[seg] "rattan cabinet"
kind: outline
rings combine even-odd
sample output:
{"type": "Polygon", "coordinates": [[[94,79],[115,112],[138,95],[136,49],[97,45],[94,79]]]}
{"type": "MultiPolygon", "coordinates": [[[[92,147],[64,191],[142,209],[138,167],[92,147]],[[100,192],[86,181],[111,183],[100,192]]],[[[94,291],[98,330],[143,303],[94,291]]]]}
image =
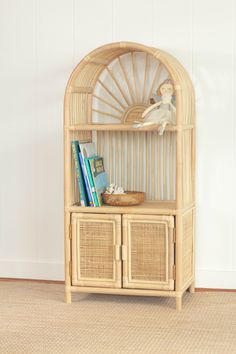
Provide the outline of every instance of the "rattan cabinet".
{"type": "Polygon", "coordinates": [[[120,42],[106,45],[95,50],[85,57],[74,70],[66,86],[64,127],[65,147],[65,269],[66,302],[71,302],[71,293],[80,292],[152,296],[168,296],[176,298],[176,307],[181,310],[183,293],[187,290],[194,291],[194,212],[195,208],[194,185],[195,155],[195,112],[193,87],[188,75],[180,63],[169,54],[161,50],[130,42],[120,42]],[[139,206],[121,207],[104,206],[95,208],[81,206],[71,148],[72,140],[87,141],[94,141],[99,155],[104,157],[105,168],[110,181],[122,186],[127,190],[145,191],[145,202],[139,206]],[[165,79],[171,79],[174,84],[176,104],[176,123],[168,126],[161,137],[155,126],[134,128],[133,122],[141,119],[142,112],[150,105],[150,99],[165,79]]]}

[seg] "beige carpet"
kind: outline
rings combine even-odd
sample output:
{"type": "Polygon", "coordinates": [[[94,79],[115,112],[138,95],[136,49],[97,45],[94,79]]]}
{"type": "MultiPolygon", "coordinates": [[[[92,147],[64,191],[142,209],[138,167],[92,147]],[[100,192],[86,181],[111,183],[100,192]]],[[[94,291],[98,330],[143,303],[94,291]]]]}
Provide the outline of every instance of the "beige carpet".
{"type": "Polygon", "coordinates": [[[218,354],[236,353],[236,293],[227,293],[217,292],[189,294],[184,295],[184,304],[182,312],[175,311],[175,299],[130,297],[103,295],[74,294],[74,301],[70,306],[63,303],[64,295],[63,285],[47,284],[28,282],[10,282],[0,281],[0,353],[9,354],[20,353],[24,354],[37,353],[64,353],[161,353],[207,353],[218,354]]]}

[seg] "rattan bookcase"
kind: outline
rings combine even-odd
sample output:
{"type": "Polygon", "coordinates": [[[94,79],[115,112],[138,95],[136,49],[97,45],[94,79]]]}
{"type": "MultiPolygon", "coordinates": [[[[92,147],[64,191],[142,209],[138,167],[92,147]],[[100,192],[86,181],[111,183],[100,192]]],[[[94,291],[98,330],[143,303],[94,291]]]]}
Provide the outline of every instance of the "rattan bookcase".
{"type": "Polygon", "coordinates": [[[176,308],[181,310],[183,293],[187,290],[194,293],[194,210],[195,128],[195,108],[194,91],[190,78],[181,64],[171,55],[161,50],[132,42],[119,42],[103,46],[93,51],[83,59],[73,71],[66,87],[64,110],[65,208],[65,300],[70,304],[72,292],[79,292],[172,297],[176,299],[176,308]],[[101,206],[96,208],[80,206],[80,201],[71,149],[71,140],[94,141],[99,154],[104,157],[105,167],[110,181],[122,186],[127,190],[145,191],[146,200],[140,206],[124,207],[101,206]],[[163,135],[158,135],[157,128],[152,126],[138,129],[133,127],[133,122],[140,119],[143,111],[149,106],[150,98],[162,81],[169,77],[174,83],[176,102],[176,121],[174,125],[168,125],[163,135]]]}

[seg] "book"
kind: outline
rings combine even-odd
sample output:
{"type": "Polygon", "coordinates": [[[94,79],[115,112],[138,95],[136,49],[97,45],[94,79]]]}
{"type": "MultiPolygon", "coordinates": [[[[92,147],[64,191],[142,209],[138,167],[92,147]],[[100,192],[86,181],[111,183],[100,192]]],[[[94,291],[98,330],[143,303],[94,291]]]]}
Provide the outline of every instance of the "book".
{"type": "Polygon", "coordinates": [[[97,155],[95,144],[94,142],[79,142],[80,151],[83,158],[83,159],[86,158],[93,157],[97,155]]]}
{"type": "Polygon", "coordinates": [[[89,202],[89,206],[93,207],[94,205],[94,203],[91,191],[89,186],[89,182],[87,176],[86,169],[83,158],[81,152],[79,152],[79,158],[81,167],[86,189],[88,201],[89,202]]]}
{"type": "Polygon", "coordinates": [[[89,162],[93,180],[93,182],[97,199],[99,206],[101,206],[103,202],[102,201],[102,193],[104,193],[109,184],[108,182],[107,175],[104,168],[103,158],[99,156],[95,156],[97,157],[91,158],[87,161],[89,162]]]}
{"type": "Polygon", "coordinates": [[[80,195],[80,200],[81,206],[88,206],[87,194],[86,192],[85,185],[82,173],[79,157],[79,148],[78,141],[72,141],[71,144],[72,148],[72,152],[74,160],[75,166],[76,175],[79,193],[80,195]]]}
{"type": "Polygon", "coordinates": [[[81,166],[84,179],[85,183],[85,185],[88,197],[90,207],[91,206],[95,206],[94,194],[93,193],[91,186],[89,182],[89,178],[85,164],[85,158],[96,156],[96,152],[95,143],[93,142],[78,142],[79,144],[80,156],[79,154],[81,166]]]}
{"type": "Polygon", "coordinates": [[[93,177],[90,164],[90,160],[94,159],[94,157],[89,157],[91,158],[85,158],[84,160],[87,173],[89,183],[92,195],[94,202],[94,206],[97,207],[99,206],[99,202],[97,196],[97,194],[95,188],[93,177]]]}

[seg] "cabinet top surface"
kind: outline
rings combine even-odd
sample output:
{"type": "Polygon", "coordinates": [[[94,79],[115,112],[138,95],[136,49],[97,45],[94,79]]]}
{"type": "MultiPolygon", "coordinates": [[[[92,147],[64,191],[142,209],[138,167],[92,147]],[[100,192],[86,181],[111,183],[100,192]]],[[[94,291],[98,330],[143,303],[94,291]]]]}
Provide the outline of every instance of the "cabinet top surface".
{"type": "Polygon", "coordinates": [[[128,206],[124,207],[114,206],[110,206],[104,205],[100,207],[83,207],[79,205],[75,205],[65,208],[65,211],[74,212],[84,213],[115,214],[130,214],[134,213],[136,214],[169,215],[175,215],[193,207],[193,205],[188,206],[185,210],[178,210],[175,201],[146,201],[140,205],[134,206],[128,206]]]}

